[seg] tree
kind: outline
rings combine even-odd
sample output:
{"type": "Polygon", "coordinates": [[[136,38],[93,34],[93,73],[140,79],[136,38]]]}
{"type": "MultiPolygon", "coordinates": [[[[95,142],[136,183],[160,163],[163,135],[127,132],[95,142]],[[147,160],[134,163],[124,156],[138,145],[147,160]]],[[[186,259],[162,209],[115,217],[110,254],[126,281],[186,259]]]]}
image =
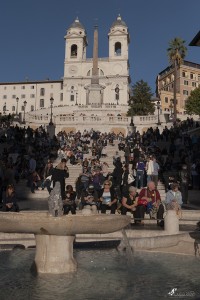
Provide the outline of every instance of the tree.
{"type": "Polygon", "coordinates": [[[129,102],[129,105],[130,107],[127,113],[128,116],[140,115],[138,116],[144,115],[153,114],[155,110],[154,104],[151,102],[151,98],[153,95],[150,88],[147,83],[142,80],[139,81],[135,83],[132,87],[131,94],[129,102]]]}
{"type": "Polygon", "coordinates": [[[199,87],[193,90],[190,95],[186,101],[185,105],[185,109],[187,114],[195,114],[200,116],[200,85],[199,87]]]}
{"type": "Polygon", "coordinates": [[[174,114],[174,122],[176,122],[177,116],[177,96],[176,98],[177,90],[177,71],[184,59],[186,55],[187,51],[187,49],[184,44],[185,44],[185,41],[178,37],[175,38],[169,42],[169,49],[168,47],[167,52],[169,59],[169,60],[172,65],[174,69],[174,83],[173,90],[174,114]]]}

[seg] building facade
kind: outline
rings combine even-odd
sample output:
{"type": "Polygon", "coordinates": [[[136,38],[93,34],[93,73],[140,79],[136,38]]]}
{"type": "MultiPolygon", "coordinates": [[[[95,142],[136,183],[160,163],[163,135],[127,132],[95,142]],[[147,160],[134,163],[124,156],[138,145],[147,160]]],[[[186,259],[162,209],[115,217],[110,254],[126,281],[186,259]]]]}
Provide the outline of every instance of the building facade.
{"type": "MultiPolygon", "coordinates": [[[[77,105],[87,105],[87,87],[91,82],[92,74],[93,58],[87,58],[86,52],[88,44],[86,31],[84,27],[77,17],[76,19],[67,30],[65,37],[64,75],[62,80],[57,80],[53,81],[49,80],[29,82],[31,81],[8,83],[0,83],[0,111],[2,114],[15,113],[31,112],[41,110],[45,108],[50,108],[50,99],[52,96],[54,100],[53,105],[57,107],[65,107],[77,105]]],[[[128,47],[130,40],[128,28],[120,16],[118,16],[111,26],[108,35],[109,53],[107,58],[98,58],[98,67],[99,83],[102,87],[102,104],[109,104],[126,105],[129,98],[129,86],[130,78],[129,76],[128,47]]]]}
{"type": "MultiPolygon", "coordinates": [[[[187,61],[183,61],[183,62],[177,72],[177,112],[181,114],[185,114],[185,102],[190,95],[191,91],[200,86],[200,64],[195,63],[187,61]]],[[[174,77],[174,70],[172,66],[170,66],[165,69],[158,74],[157,79],[157,96],[159,96],[161,103],[162,111],[168,111],[173,110],[173,99],[174,77]]]]}

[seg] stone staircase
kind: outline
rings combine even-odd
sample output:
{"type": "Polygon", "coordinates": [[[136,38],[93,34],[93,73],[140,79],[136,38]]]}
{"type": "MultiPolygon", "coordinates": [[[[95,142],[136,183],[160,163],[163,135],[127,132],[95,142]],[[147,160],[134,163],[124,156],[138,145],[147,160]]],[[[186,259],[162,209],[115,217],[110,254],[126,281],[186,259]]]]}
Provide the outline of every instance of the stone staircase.
{"type": "MultiPolygon", "coordinates": [[[[38,204],[43,200],[48,200],[49,194],[45,187],[44,191],[40,188],[33,193],[31,191],[29,187],[27,187],[27,179],[21,179],[16,186],[16,195],[20,202],[26,200],[30,200],[30,201],[34,200],[38,202],[38,204]]],[[[82,166],[77,164],[78,165],[71,165],[69,161],[68,160],[67,166],[69,170],[69,178],[66,178],[66,185],[69,184],[73,186],[74,189],[76,180],[81,172],[82,172],[82,166]]],[[[116,151],[118,151],[118,141],[114,141],[114,146],[110,145],[109,144],[106,148],[107,156],[102,158],[101,159],[102,162],[107,162],[109,166],[109,170],[111,173],[114,167],[113,164],[113,155],[114,157],[116,151]]],[[[91,152],[91,150],[88,154],[84,155],[84,157],[90,158],[92,157],[91,152]]],[[[54,161],[54,166],[56,166],[60,161],[60,159],[58,159],[54,161]]],[[[120,152],[119,152],[123,159],[123,151],[122,151],[120,152]]],[[[33,202],[31,202],[32,206],[33,202]]]]}
{"type": "MultiPolygon", "coordinates": [[[[48,199],[49,195],[47,190],[36,190],[34,194],[31,193],[30,188],[26,186],[26,179],[21,179],[16,188],[17,197],[20,201],[19,203],[20,209],[43,210],[48,210],[48,199]]],[[[114,167],[113,164],[113,157],[117,150],[123,163],[124,159],[124,152],[122,151],[118,151],[118,145],[118,141],[114,141],[114,145],[108,145],[106,149],[107,155],[106,157],[102,157],[101,160],[103,162],[107,162],[109,166],[109,170],[111,173],[114,167]]],[[[192,225],[196,225],[198,219],[200,219],[200,212],[195,210],[183,210],[182,218],[180,221],[180,225],[186,225],[184,224],[192,225]]],[[[67,165],[69,170],[69,178],[66,179],[66,185],[71,184],[74,188],[75,184],[77,178],[82,170],[81,165],[71,165],[68,161],[67,165]]],[[[160,181],[158,183],[158,189],[160,193],[162,202],[164,200],[166,195],[165,188],[164,184],[160,181]]],[[[150,220],[149,215],[145,215],[145,224],[156,224],[156,220],[150,220]]],[[[90,152],[83,157],[91,158],[91,150],[90,152]]],[[[60,160],[58,158],[54,163],[54,167],[58,164],[60,160]]],[[[140,189],[137,190],[140,192],[140,189]]]]}

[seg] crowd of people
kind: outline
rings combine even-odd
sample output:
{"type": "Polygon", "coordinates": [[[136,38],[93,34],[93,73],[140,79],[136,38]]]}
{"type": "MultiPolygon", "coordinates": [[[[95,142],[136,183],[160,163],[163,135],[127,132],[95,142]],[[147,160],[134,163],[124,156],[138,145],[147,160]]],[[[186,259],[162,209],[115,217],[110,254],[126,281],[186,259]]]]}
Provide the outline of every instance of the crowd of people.
{"type": "Polygon", "coordinates": [[[188,200],[188,188],[200,189],[200,139],[198,135],[189,135],[187,131],[196,128],[200,125],[189,118],[179,124],[170,128],[165,127],[162,132],[157,128],[150,128],[142,134],[137,131],[126,136],[121,133],[104,133],[94,130],[79,132],[60,132],[51,140],[46,131],[41,127],[35,130],[29,128],[9,127],[3,135],[7,145],[1,155],[0,164],[0,194],[3,211],[20,211],[16,200],[15,187],[20,179],[27,178],[27,184],[33,194],[37,188],[46,189],[50,194],[56,181],[60,182],[64,214],[76,214],[77,209],[89,208],[93,211],[105,213],[109,210],[111,214],[119,213],[123,215],[130,211],[133,215],[135,224],[142,225],[145,213],[149,214],[150,218],[157,219],[157,224],[163,227],[163,216],[165,209],[175,209],[180,217],[182,204],[186,204],[188,200]],[[107,156],[106,149],[107,145],[113,145],[117,139],[118,149],[113,157],[113,167],[111,172],[107,163],[100,158],[107,156]],[[81,172],[77,176],[75,187],[67,183],[70,174],[67,166],[68,162],[73,166],[77,164],[81,166],[81,172]],[[166,198],[162,201],[158,188],[158,180],[164,181],[166,189],[166,198]],[[55,159],[59,159],[60,163],[56,167],[52,166],[55,159]],[[161,149],[158,142],[165,142],[167,146],[161,149]],[[166,177],[169,172],[174,175],[166,177]]]}

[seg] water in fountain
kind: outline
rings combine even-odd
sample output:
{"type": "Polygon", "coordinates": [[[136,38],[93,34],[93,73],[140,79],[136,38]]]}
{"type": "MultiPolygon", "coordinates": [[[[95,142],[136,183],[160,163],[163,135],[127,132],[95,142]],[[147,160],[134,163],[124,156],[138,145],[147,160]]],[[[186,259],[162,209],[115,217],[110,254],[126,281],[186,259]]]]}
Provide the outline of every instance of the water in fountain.
{"type": "Polygon", "coordinates": [[[3,300],[41,300],[52,300],[56,299],[61,300],[71,299],[75,300],[96,299],[116,299],[114,300],[129,299],[140,300],[172,298],[169,293],[173,293],[174,289],[178,299],[199,299],[200,295],[200,275],[199,270],[200,264],[200,260],[194,257],[185,255],[181,256],[168,254],[152,253],[141,251],[135,251],[132,267],[128,268],[126,262],[126,252],[120,253],[115,249],[83,249],[76,249],[74,254],[79,266],[77,272],[64,275],[36,275],[30,272],[30,268],[34,259],[35,249],[25,250],[17,249],[13,251],[0,252],[0,299],[3,300]]]}
{"type": "Polygon", "coordinates": [[[118,246],[118,250],[120,251],[124,250],[126,251],[126,255],[129,268],[131,265],[132,267],[133,259],[133,251],[132,246],[131,248],[126,232],[126,230],[124,229],[121,230],[122,234],[122,239],[120,245],[118,246]]]}

